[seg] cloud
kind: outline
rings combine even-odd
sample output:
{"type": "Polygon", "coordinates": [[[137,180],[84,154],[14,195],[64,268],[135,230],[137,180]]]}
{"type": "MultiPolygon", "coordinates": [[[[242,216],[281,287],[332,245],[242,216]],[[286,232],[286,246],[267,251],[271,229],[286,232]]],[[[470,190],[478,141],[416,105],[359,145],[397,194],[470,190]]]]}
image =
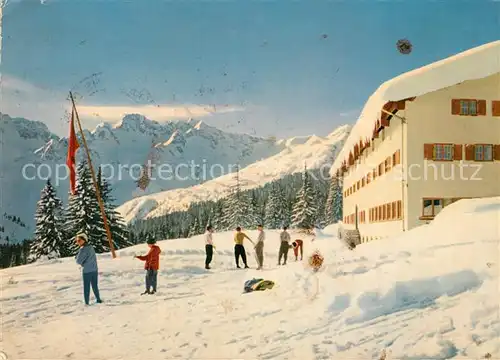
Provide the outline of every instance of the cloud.
{"type": "Polygon", "coordinates": [[[121,105],[117,106],[101,105],[78,105],[77,109],[80,116],[100,118],[106,121],[118,121],[128,114],[140,114],[148,118],[159,122],[163,121],[179,119],[186,119],[207,116],[217,114],[244,111],[244,108],[230,105],[216,106],[218,105],[167,104],[163,105],[121,105]]]}
{"type": "Polygon", "coordinates": [[[357,115],[359,115],[361,111],[361,109],[353,109],[348,111],[339,113],[339,116],[342,117],[351,117],[357,115]]]}
{"type": "MultiPolygon", "coordinates": [[[[14,117],[22,117],[27,119],[43,121],[53,132],[60,136],[66,136],[70,105],[67,94],[51,90],[7,74],[3,74],[1,78],[2,106],[1,112],[14,117]]],[[[127,114],[141,114],[149,119],[158,121],[177,120],[204,117],[245,111],[245,107],[230,105],[177,104],[143,105],[103,105],[85,104],[84,99],[77,107],[80,117],[85,118],[84,128],[91,129],[101,122],[117,122],[127,114]]]]}

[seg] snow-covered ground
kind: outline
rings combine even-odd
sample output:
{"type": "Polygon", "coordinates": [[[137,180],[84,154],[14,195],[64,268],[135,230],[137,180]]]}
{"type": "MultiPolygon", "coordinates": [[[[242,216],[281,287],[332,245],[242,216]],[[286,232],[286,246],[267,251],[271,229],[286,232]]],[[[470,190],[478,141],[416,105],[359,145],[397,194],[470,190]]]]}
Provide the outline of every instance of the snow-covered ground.
{"type": "MultiPolygon", "coordinates": [[[[327,228],[312,241],[305,240],[306,257],[318,248],[326,258],[320,273],[313,274],[303,262],[292,261],[286,266],[277,267],[278,232],[269,232],[265,247],[265,270],[233,270],[232,238],[229,233],[214,234],[217,251],[211,271],[203,270],[203,238],[163,241],[158,294],[151,296],[138,296],[143,290],[143,263],[133,259],[133,254],[147,252],[146,244],[122,250],[114,261],[108,254],[100,256],[100,288],[105,303],[85,308],[82,304],[81,277],[73,259],[68,259],[1,270],[3,342],[1,349],[11,359],[57,358],[76,359],[165,359],[169,358],[230,359],[383,359],[383,350],[387,359],[481,359],[489,356],[493,359],[500,357],[499,278],[500,198],[460,201],[444,209],[431,225],[426,225],[391,239],[369,243],[350,251],[335,237],[337,230],[334,226],[327,228]],[[244,281],[259,276],[276,282],[274,289],[242,295],[244,281]]],[[[255,261],[247,244],[250,266],[255,267],[255,261]]]]}

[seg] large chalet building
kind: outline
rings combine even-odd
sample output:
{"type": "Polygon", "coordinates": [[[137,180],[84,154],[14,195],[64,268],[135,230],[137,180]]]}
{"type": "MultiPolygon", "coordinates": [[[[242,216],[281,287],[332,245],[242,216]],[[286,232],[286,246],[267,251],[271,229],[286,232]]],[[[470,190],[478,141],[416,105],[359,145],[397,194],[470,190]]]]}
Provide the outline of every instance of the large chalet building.
{"type": "Polygon", "coordinates": [[[348,230],[359,230],[359,243],[387,237],[429,222],[446,206],[462,198],[492,197],[500,195],[500,40],[467,51],[401,75],[385,83],[371,96],[352,130],[332,168],[332,175],[341,178],[343,182],[343,229],[348,230]]]}

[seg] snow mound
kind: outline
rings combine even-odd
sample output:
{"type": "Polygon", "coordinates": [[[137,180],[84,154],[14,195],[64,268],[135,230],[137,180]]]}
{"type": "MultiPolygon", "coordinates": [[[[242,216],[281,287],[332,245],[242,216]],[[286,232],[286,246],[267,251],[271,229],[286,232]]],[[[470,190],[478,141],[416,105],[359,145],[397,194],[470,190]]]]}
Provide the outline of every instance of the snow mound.
{"type": "MultiPolygon", "coordinates": [[[[204,240],[202,235],[186,239],[159,241],[162,252],[160,259],[159,292],[154,296],[139,296],[143,289],[144,264],[132,257],[148,251],[145,243],[118,251],[118,259],[111,259],[110,254],[99,255],[100,289],[105,303],[82,307],[81,276],[72,258],[40,263],[2,270],[2,316],[4,332],[4,350],[11,358],[143,358],[145,353],[149,359],[184,358],[339,359],[381,359],[384,352],[388,359],[480,359],[490,354],[492,359],[500,357],[499,281],[498,250],[500,243],[498,224],[490,227],[491,220],[500,218],[500,197],[469,200],[461,200],[443,210],[430,225],[425,225],[393,238],[362,244],[351,252],[336,237],[337,225],[329,226],[311,238],[292,232],[291,239],[304,239],[304,260],[296,262],[291,250],[287,266],[276,266],[280,232],[266,231],[264,270],[234,270],[232,233],[214,233],[216,247],[211,271],[204,270],[204,240]],[[269,279],[276,283],[274,289],[243,295],[243,283],[254,277],[269,279]],[[325,264],[316,274],[307,267],[307,258],[317,249],[325,258],[325,264]],[[449,232],[459,224],[460,231],[449,232]]],[[[251,244],[246,244],[249,266],[256,267],[251,244]]],[[[247,231],[250,238],[256,239],[256,231],[247,231]]]]}

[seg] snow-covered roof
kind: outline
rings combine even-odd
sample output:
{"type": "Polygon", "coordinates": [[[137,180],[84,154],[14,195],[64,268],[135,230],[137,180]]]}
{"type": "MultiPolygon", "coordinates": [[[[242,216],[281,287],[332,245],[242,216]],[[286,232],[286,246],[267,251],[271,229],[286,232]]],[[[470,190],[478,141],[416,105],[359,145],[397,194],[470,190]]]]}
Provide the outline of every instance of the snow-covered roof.
{"type": "Polygon", "coordinates": [[[364,107],[362,112],[331,169],[332,175],[341,167],[343,162],[348,160],[349,153],[360,140],[371,139],[375,124],[380,117],[382,107],[388,102],[394,102],[419,96],[469,80],[480,79],[500,72],[500,39],[452,56],[400,75],[382,84],[370,97],[364,107]]]}

